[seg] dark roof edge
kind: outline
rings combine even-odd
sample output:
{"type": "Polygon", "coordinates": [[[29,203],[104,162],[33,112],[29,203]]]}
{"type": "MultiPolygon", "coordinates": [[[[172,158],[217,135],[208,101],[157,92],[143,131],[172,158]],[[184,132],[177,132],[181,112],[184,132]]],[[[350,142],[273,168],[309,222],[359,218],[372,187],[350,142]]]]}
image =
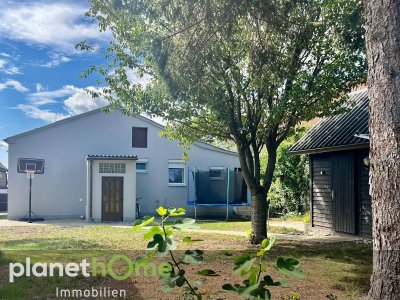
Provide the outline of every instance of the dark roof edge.
{"type": "Polygon", "coordinates": [[[323,153],[339,151],[352,150],[361,149],[365,149],[369,148],[369,143],[362,143],[360,144],[342,145],[330,147],[322,148],[310,149],[295,151],[289,151],[288,154],[291,155],[313,154],[323,153]]]}

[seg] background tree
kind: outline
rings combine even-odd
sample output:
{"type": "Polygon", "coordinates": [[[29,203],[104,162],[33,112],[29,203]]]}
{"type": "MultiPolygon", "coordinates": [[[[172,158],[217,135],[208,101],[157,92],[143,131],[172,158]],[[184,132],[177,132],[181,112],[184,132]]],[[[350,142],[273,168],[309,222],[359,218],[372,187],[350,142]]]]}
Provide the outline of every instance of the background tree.
{"type": "MultiPolygon", "coordinates": [[[[333,113],[345,99],[345,94],[354,86],[365,80],[364,41],[360,7],[358,1],[280,0],[267,1],[211,0],[202,1],[188,0],[92,0],[88,16],[98,19],[101,30],[110,30],[115,38],[105,51],[109,64],[90,67],[82,76],[97,71],[104,76],[104,97],[110,101],[113,107],[119,107],[127,114],[133,115],[144,112],[164,117],[170,122],[165,134],[187,145],[198,139],[209,141],[213,139],[232,140],[237,148],[243,176],[251,193],[251,205],[253,242],[258,243],[266,237],[267,200],[266,196],[270,188],[275,167],[278,147],[300,121],[333,113]],[[260,167],[260,151],[265,147],[268,153],[268,162],[262,179],[260,167]],[[146,85],[136,83],[129,79],[133,69],[137,74],[151,78],[146,85]]],[[[94,48],[81,42],[80,47],[89,50],[94,48]]]]}
{"type": "MultiPolygon", "coordinates": [[[[289,155],[288,152],[291,146],[299,140],[305,133],[308,127],[300,126],[295,129],[294,134],[281,143],[277,150],[277,158],[276,167],[271,186],[268,194],[269,206],[269,216],[275,216],[280,213],[284,216],[295,215],[299,215],[303,214],[309,210],[309,167],[307,155],[289,155]]],[[[264,150],[261,154],[261,167],[266,166],[268,157],[264,150]]]]}
{"type": "Polygon", "coordinates": [[[400,1],[388,1],[364,0],[367,33],[366,38],[368,65],[368,85],[370,112],[369,122],[370,140],[370,157],[371,163],[370,172],[373,219],[373,274],[371,278],[371,288],[369,294],[369,299],[399,299],[400,295],[400,158],[400,50],[399,46],[400,36],[400,1]]]}

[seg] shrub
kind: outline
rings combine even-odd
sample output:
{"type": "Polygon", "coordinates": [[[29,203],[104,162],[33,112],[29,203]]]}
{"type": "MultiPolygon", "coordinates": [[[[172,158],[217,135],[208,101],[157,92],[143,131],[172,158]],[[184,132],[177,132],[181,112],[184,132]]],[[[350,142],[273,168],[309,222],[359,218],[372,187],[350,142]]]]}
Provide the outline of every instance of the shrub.
{"type": "MultiPolygon", "coordinates": [[[[174,238],[174,230],[183,230],[196,227],[195,220],[190,218],[170,220],[172,218],[184,216],[186,212],[183,208],[171,208],[158,207],[157,212],[161,218],[161,222],[156,222],[154,217],[146,217],[142,220],[137,220],[131,230],[135,231],[149,225],[153,225],[143,234],[144,240],[150,240],[147,246],[147,250],[145,256],[136,259],[133,268],[137,267],[144,263],[148,263],[154,256],[161,257],[171,257],[167,263],[171,266],[170,271],[166,272],[162,278],[165,283],[161,288],[163,292],[168,292],[176,288],[181,288],[184,299],[196,299],[201,300],[203,296],[199,291],[199,287],[202,283],[198,280],[190,280],[187,275],[183,267],[189,264],[200,265],[203,261],[203,251],[199,250],[186,250],[182,258],[177,258],[174,251],[177,247],[174,238]]],[[[235,292],[241,297],[248,299],[270,299],[271,295],[268,287],[273,286],[288,286],[288,281],[284,280],[274,281],[267,272],[266,257],[266,253],[273,247],[275,240],[275,236],[270,239],[264,239],[259,246],[259,250],[254,258],[248,253],[242,254],[234,259],[234,272],[246,277],[242,284],[225,284],[222,288],[225,290],[235,292]]],[[[302,279],[304,274],[300,267],[300,262],[292,258],[288,258],[278,257],[275,269],[280,273],[285,276],[298,279],[302,279]]],[[[197,272],[197,275],[206,276],[217,276],[216,271],[209,269],[202,269],[197,272]]],[[[193,243],[203,241],[186,236],[182,239],[182,243],[193,243]]]]}
{"type": "Polygon", "coordinates": [[[304,216],[303,221],[305,223],[309,223],[311,222],[311,218],[309,210],[304,216]]]}

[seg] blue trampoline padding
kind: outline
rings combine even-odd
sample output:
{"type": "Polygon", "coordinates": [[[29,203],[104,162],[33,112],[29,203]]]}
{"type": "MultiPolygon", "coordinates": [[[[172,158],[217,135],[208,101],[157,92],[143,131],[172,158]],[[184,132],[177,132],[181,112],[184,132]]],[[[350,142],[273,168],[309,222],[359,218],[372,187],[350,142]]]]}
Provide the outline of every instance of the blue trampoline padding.
{"type": "MultiPolygon", "coordinates": [[[[186,204],[190,206],[200,206],[212,207],[227,206],[227,204],[219,203],[196,203],[196,205],[195,204],[193,201],[188,201],[186,204]]],[[[228,206],[246,206],[249,204],[246,202],[242,202],[244,203],[229,203],[228,206]]]]}

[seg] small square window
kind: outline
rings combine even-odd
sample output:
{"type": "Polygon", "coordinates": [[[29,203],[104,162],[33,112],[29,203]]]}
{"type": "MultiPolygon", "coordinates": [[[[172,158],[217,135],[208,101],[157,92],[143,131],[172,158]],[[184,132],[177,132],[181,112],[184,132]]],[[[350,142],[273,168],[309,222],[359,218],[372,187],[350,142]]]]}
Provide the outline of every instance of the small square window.
{"type": "Polygon", "coordinates": [[[125,167],[126,169],[125,163],[100,163],[99,166],[99,173],[125,173],[125,167]]]}
{"type": "Polygon", "coordinates": [[[176,161],[171,161],[169,162],[168,173],[168,182],[170,186],[184,186],[186,185],[185,176],[185,164],[184,162],[176,161]]]}
{"type": "Polygon", "coordinates": [[[147,128],[139,127],[132,127],[132,147],[135,148],[147,148],[147,128]]]}
{"type": "Polygon", "coordinates": [[[140,173],[144,173],[148,171],[148,160],[146,159],[139,159],[136,164],[136,172],[140,173]]]}
{"type": "Polygon", "coordinates": [[[209,174],[210,179],[213,180],[223,180],[224,176],[223,170],[224,172],[224,167],[210,167],[209,174]]]}

